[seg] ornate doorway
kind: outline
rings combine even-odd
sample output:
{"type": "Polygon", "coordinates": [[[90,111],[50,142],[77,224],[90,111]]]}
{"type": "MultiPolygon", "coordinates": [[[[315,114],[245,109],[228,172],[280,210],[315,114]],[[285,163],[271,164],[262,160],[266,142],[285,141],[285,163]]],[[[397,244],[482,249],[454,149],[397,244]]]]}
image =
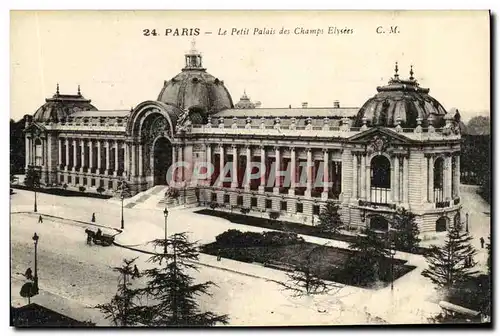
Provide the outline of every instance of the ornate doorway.
{"type": "Polygon", "coordinates": [[[167,172],[172,164],[172,147],[170,142],[167,138],[163,137],[159,137],[154,143],[153,148],[153,172],[154,177],[153,181],[154,185],[165,185],[168,183],[167,178],[167,172]]]}

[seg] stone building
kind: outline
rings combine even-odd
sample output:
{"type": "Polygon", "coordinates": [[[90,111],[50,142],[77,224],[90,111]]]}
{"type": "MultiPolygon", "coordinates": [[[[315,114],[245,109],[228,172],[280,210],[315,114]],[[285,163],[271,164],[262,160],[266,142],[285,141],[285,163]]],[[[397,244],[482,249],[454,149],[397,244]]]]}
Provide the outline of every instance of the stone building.
{"type": "Polygon", "coordinates": [[[134,193],[162,192],[175,181],[186,202],[215,203],[226,206],[249,208],[259,212],[278,211],[284,219],[314,225],[322,206],[328,201],[339,203],[343,220],[351,226],[368,226],[381,230],[388,230],[388,220],[399,206],[414,212],[421,232],[444,230],[451,221],[459,220],[460,204],[459,186],[460,166],[460,116],[457,111],[447,113],[440,103],[429,95],[429,89],[422,88],[413,76],[413,68],[408,79],[399,78],[397,63],[393,77],[359,108],[343,107],[336,100],[331,107],[315,108],[303,103],[301,108],[262,108],[252,102],[245,93],[235,105],[224,81],[209,74],[203,66],[201,54],[192,48],[185,56],[185,66],[180,73],[164,83],[156,100],[143,101],[131,110],[99,110],[78,90],[76,95],[60,94],[59,89],[31,116],[26,116],[26,168],[33,166],[42,171],[42,183],[48,186],[85,186],[90,193],[100,187],[106,190],[115,190],[120,180],[127,181],[134,193]],[[213,169],[204,168],[201,179],[191,168],[211,164],[213,169]],[[180,162],[187,162],[190,167],[175,169],[171,175],[168,169],[180,162]],[[229,179],[220,179],[229,169],[232,173],[229,179]],[[258,172],[266,171],[257,178],[250,178],[258,172]]]}

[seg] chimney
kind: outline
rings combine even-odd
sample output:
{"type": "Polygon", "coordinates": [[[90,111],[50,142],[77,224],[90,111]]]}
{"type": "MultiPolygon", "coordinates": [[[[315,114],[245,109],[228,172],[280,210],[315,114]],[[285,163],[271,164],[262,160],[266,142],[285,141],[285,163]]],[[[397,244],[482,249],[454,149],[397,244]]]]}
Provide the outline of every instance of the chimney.
{"type": "Polygon", "coordinates": [[[302,108],[307,108],[308,107],[308,103],[307,102],[303,102],[302,104],[302,108]]]}
{"type": "Polygon", "coordinates": [[[340,104],[338,100],[335,100],[333,103],[333,107],[336,108],[340,108],[340,104]]]}

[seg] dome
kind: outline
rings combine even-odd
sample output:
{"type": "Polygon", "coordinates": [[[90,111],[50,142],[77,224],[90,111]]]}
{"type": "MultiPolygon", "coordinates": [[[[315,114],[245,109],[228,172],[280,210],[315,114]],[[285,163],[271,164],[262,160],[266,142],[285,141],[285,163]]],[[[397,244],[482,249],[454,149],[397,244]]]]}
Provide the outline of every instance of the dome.
{"type": "Polygon", "coordinates": [[[91,104],[91,100],[85,99],[81,94],[79,86],[77,95],[59,94],[59,85],[57,85],[57,89],[52,98],[47,98],[46,103],[39,108],[35,113],[33,117],[33,121],[38,122],[58,122],[64,119],[71,114],[78,111],[96,110],[98,109],[91,104]]]}
{"type": "Polygon", "coordinates": [[[170,80],[165,82],[157,100],[164,103],[176,106],[183,110],[187,109],[205,115],[210,115],[225,109],[233,108],[233,104],[232,99],[223,81],[206,72],[206,69],[202,67],[202,57],[194,48],[185,55],[186,59],[186,65],[181,72],[170,80]]]}
{"type": "Polygon", "coordinates": [[[252,109],[256,108],[256,104],[253,103],[247,95],[245,90],[239,102],[235,104],[235,108],[238,109],[252,109]]]}
{"type": "Polygon", "coordinates": [[[412,68],[410,71],[410,78],[406,80],[399,79],[397,64],[396,62],[395,75],[386,86],[377,87],[378,93],[364,104],[358,112],[354,124],[355,128],[363,125],[363,119],[366,118],[367,126],[376,126],[395,127],[399,118],[402,128],[413,128],[417,126],[417,119],[421,119],[423,127],[427,127],[429,123],[429,117],[432,116],[431,120],[434,127],[443,127],[445,123],[444,118],[446,112],[443,106],[435,99],[429,95],[430,89],[420,87],[418,83],[414,78],[412,68]]]}

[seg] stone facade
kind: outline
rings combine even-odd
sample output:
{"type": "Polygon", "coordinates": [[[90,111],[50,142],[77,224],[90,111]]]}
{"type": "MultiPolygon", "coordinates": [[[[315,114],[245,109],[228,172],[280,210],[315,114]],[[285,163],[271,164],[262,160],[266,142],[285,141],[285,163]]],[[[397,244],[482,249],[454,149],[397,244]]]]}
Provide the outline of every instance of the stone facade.
{"type": "Polygon", "coordinates": [[[313,225],[327,200],[339,204],[343,221],[353,227],[380,225],[393,214],[399,206],[414,212],[422,232],[441,230],[443,222],[450,223],[460,211],[459,179],[460,173],[460,137],[457,112],[448,115],[439,103],[417,84],[412,72],[409,80],[400,80],[396,70],[395,77],[361,108],[342,108],[337,101],[333,107],[268,109],[255,107],[245,94],[235,108],[223,81],[207,74],[201,66],[201,56],[193,49],[186,57],[186,66],[176,80],[165,82],[157,101],[146,101],[127,111],[100,111],[81,95],[80,88],[77,95],[61,95],[58,90],[32,117],[26,116],[26,168],[34,166],[42,170],[42,184],[84,186],[89,190],[101,188],[115,190],[120,180],[126,180],[135,194],[158,185],[176,184],[190,201],[207,205],[215,202],[226,207],[250,209],[259,212],[277,211],[285,219],[313,225]],[[212,90],[202,93],[208,97],[190,97],[199,85],[206,85],[212,90]],[[232,172],[226,181],[219,178],[225,168],[232,172]],[[187,165],[186,169],[168,169],[182,162],[187,165]],[[209,167],[200,175],[192,167],[209,167]],[[255,178],[249,178],[258,170],[267,172],[255,178]],[[211,101],[212,91],[217,92],[218,102],[211,101]],[[181,101],[166,101],[174,96],[173,89],[181,101]]]}

